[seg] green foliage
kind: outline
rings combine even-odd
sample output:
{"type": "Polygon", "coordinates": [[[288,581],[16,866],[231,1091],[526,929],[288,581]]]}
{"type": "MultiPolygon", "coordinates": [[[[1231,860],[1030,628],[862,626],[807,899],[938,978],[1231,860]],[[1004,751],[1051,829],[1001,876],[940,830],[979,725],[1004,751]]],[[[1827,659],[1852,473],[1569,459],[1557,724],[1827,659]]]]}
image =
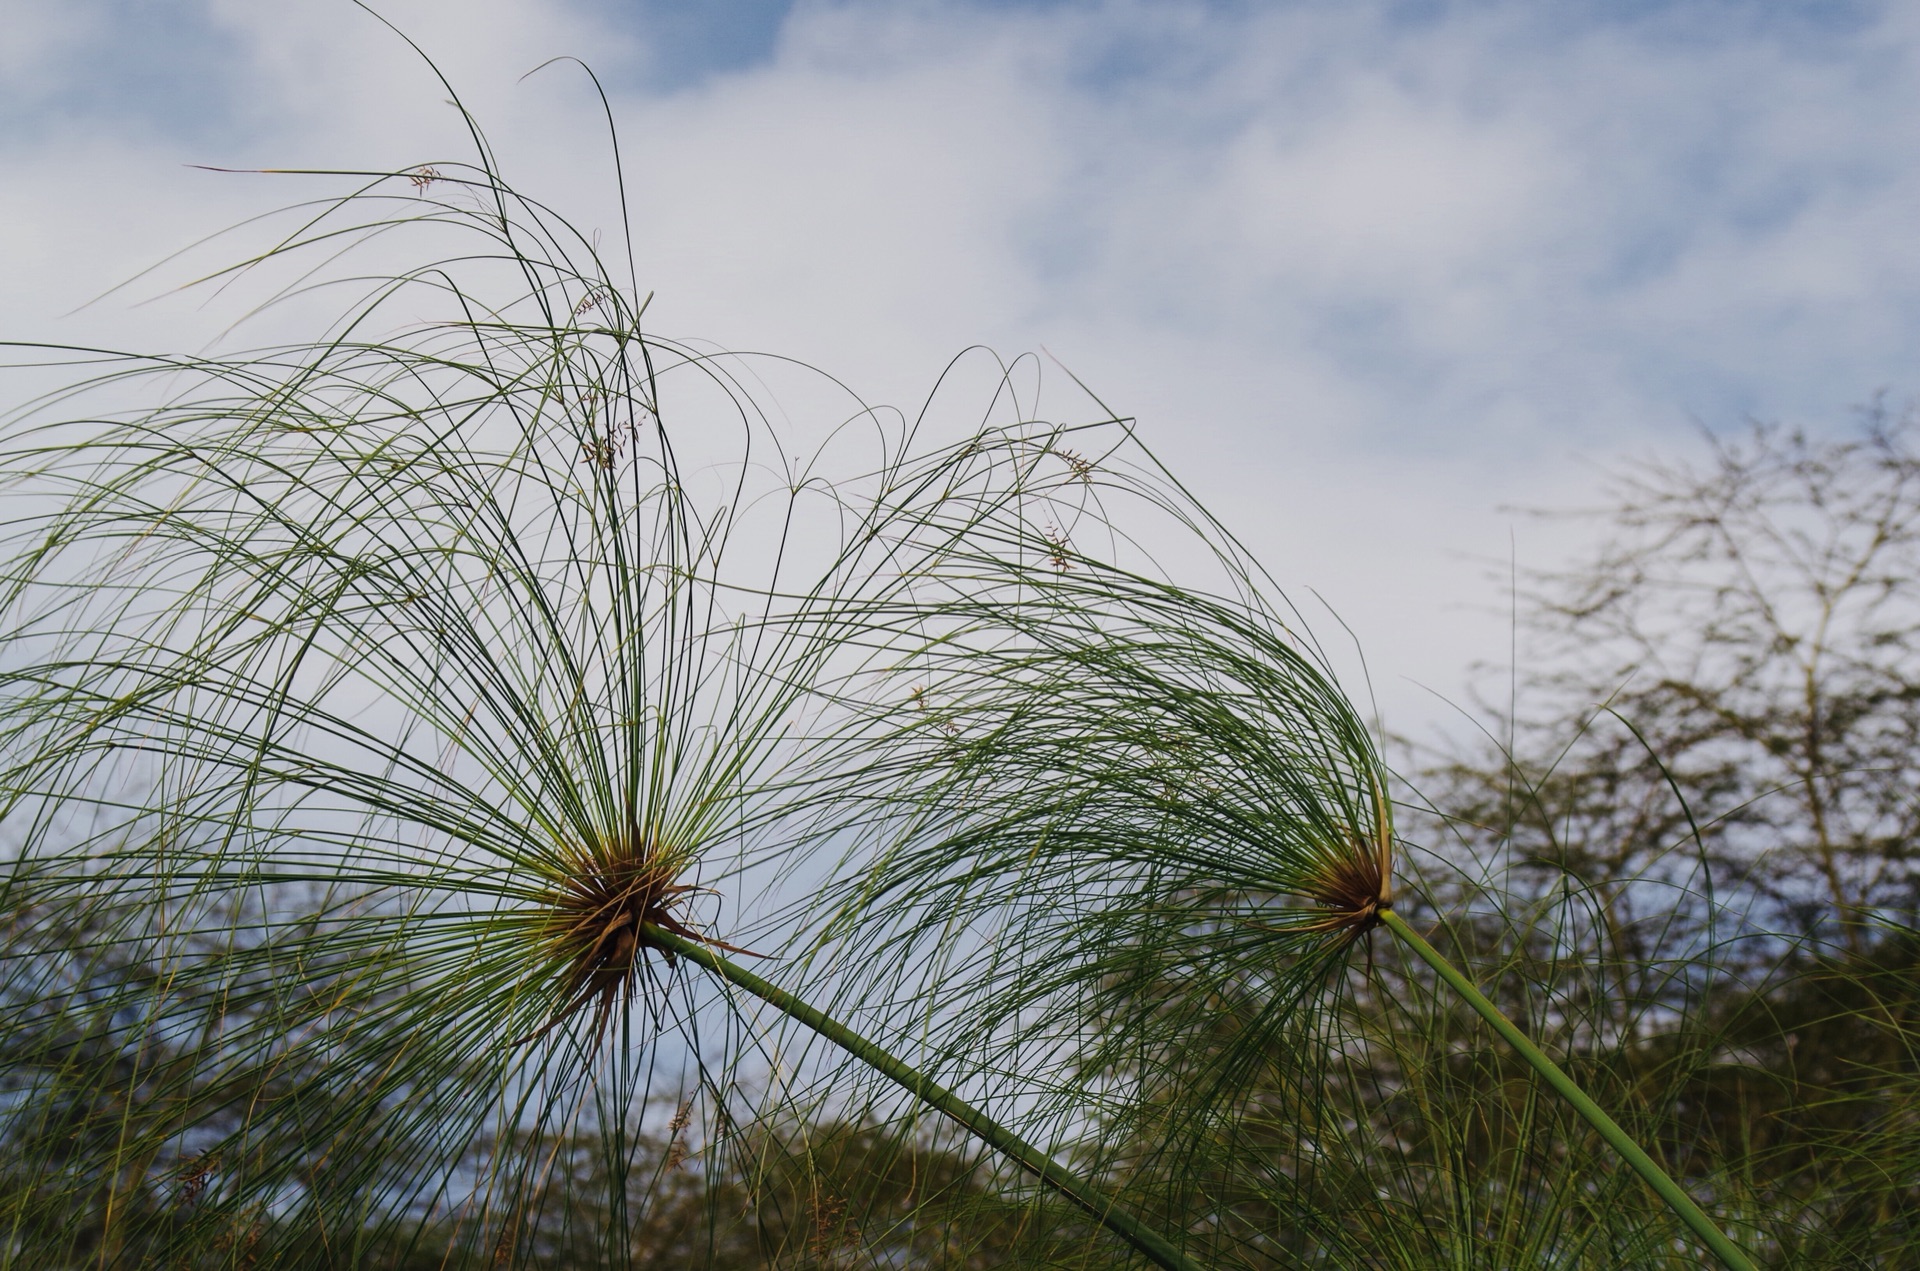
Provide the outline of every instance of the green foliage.
{"type": "MultiPolygon", "coordinates": [[[[718,355],[642,330],[643,301],[564,220],[510,190],[483,158],[383,175],[311,208],[221,284],[249,283],[374,240],[419,240],[435,263],[392,277],[296,272],[270,305],[348,282],[358,297],[323,340],[236,355],[152,359],[38,348],[18,359],[82,378],[13,418],[0,462],[15,521],[0,584],[0,1267],[1098,1267],[1139,1254],[1166,1267],[1675,1267],[1699,1265],[1688,1193],[1773,1266],[1910,1265],[1920,1173],[1915,943],[1900,931],[1905,804],[1834,757],[1874,754],[1903,773],[1904,640],[1890,621],[1911,466],[1894,427],[1833,455],[1772,436],[1721,454],[1716,520],[1684,516],[1681,482],[1627,519],[1699,547],[1688,567],[1752,561],[1736,521],[1775,506],[1743,490],[1866,491],[1835,472],[1861,459],[1883,484],[1768,539],[1784,558],[1811,543],[1863,593],[1829,589],[1817,656],[1757,583],[1719,589],[1696,671],[1611,696],[1635,746],[1569,751],[1565,711],[1497,755],[1452,755],[1413,804],[1301,621],[1235,541],[1109,410],[1071,427],[1037,420],[1035,366],[982,361],[992,404],[954,444],[929,443],[954,384],[901,426],[801,367],[718,355]],[[1743,745],[1794,767],[1790,814],[1761,815],[1743,745]],[[1680,1181],[1664,1205],[1626,1168],[1602,1107],[1680,1181]],[[781,421],[763,381],[779,379],[827,412],[818,428],[781,421]],[[1789,661],[1818,692],[1771,716],[1744,696],[1779,690],[1789,661]],[[1477,986],[1528,1035],[1499,1045],[1469,1009],[1477,986]],[[1829,885],[1827,914],[1775,936],[1812,877],[1829,885]]],[[[1550,611],[1611,623],[1623,649],[1647,631],[1630,589],[1550,611]]]]}

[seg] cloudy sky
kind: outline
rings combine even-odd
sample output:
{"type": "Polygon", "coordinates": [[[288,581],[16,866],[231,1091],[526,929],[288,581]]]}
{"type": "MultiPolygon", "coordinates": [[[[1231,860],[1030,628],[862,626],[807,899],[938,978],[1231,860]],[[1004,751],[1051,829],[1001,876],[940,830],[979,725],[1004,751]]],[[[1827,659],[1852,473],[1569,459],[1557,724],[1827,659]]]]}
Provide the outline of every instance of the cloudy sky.
{"type": "MultiPolygon", "coordinates": [[[[1905,399],[1920,322],[1920,6],[1776,0],[1343,3],[669,0],[381,0],[377,7],[436,58],[491,132],[510,180],[608,233],[615,208],[606,128],[581,76],[560,68],[520,78],[552,56],[585,58],[612,93],[651,325],[664,333],[795,355],[835,372],[871,400],[913,405],[960,348],[1046,349],[1125,413],[1296,594],[1319,593],[1359,635],[1389,724],[1417,728],[1444,715],[1432,693],[1459,698],[1469,663],[1503,658],[1509,631],[1486,562],[1553,563],[1570,540],[1503,507],[1591,500],[1595,469],[1628,454],[1688,452],[1698,427],[1734,429],[1750,414],[1831,428],[1877,389],[1905,399]]],[[[468,156],[443,91],[399,38],[344,0],[7,0],[0,57],[0,337],[171,349],[208,337],[198,310],[124,295],[69,312],[168,252],[246,215],[316,191],[188,166],[392,168],[468,156]]]]}

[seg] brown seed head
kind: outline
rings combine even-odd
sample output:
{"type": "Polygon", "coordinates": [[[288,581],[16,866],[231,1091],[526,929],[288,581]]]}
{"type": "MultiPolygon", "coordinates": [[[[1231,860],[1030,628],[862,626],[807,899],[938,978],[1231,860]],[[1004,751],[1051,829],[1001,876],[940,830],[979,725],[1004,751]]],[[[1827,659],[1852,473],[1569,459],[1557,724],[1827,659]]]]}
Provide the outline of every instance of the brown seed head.
{"type": "Polygon", "coordinates": [[[547,950],[567,967],[560,1008],[546,1026],[521,1041],[531,1041],[593,1006],[596,1039],[603,1033],[614,1006],[630,999],[640,974],[644,950],[654,948],[671,962],[674,954],[649,938],[648,928],[658,928],[733,953],[751,952],[707,937],[683,924],[677,912],[697,886],[676,881],[690,856],[670,848],[651,830],[637,831],[575,849],[565,857],[565,868],[541,900],[546,909],[543,933],[547,950]]]}
{"type": "Polygon", "coordinates": [[[1391,908],[1391,881],[1388,861],[1384,853],[1356,844],[1353,851],[1343,855],[1315,879],[1308,897],[1330,911],[1306,929],[1322,931],[1346,931],[1357,937],[1379,923],[1381,911],[1391,908]]]}
{"type": "Polygon", "coordinates": [[[1371,833],[1351,832],[1342,851],[1310,880],[1303,893],[1330,911],[1304,929],[1311,931],[1346,932],[1350,940],[1366,933],[1381,922],[1381,914],[1392,907],[1392,835],[1389,803],[1383,785],[1377,779],[1372,783],[1373,825],[1371,833]]]}

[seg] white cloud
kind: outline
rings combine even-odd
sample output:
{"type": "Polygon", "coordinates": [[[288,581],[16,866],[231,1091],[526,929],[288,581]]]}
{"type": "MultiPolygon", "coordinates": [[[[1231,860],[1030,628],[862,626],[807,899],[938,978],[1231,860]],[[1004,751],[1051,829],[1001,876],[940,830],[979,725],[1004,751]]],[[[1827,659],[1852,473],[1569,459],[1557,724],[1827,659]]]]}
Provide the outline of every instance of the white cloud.
{"type": "MultiPolygon", "coordinates": [[[[1457,692],[1462,666],[1505,649],[1505,625],[1470,606],[1499,603],[1462,554],[1506,555],[1505,501],[1552,503],[1590,487],[1580,462],[1679,433],[1691,413],[1724,424],[1742,407],[1819,419],[1884,384],[1906,389],[1920,318],[1920,71],[1910,10],[1835,32],[1569,16],[1526,4],[1461,5],[1412,23],[1383,6],[1258,5],[1241,14],[1141,0],[1027,11],[948,4],[802,4],[769,62],[654,95],[617,81],[643,59],[646,35],[557,0],[416,0],[384,9],[441,61],[499,143],[510,176],[611,235],[617,219],[597,104],[570,71],[516,79],[548,56],[576,53],[610,73],[628,168],[641,273],[664,331],[807,357],[874,397],[910,406],[953,352],[980,340],[1012,353],[1044,344],[1124,411],[1292,586],[1319,588],[1356,629],[1396,719],[1433,712],[1408,677],[1457,692]]],[[[50,316],[208,229],[308,189],[190,172],[180,164],[389,166],[454,155],[463,142],[441,92],[405,47],[343,1],[217,2],[210,19],[232,39],[247,119],[217,144],[114,115],[74,116],[0,146],[0,270],[6,334],[181,342],[193,313],[100,309],[58,324],[50,316]]],[[[89,29],[67,4],[28,0],[0,67],[41,67],[89,29]]],[[[1528,522],[1517,529],[1523,562],[1558,550],[1528,522]]]]}
{"type": "Polygon", "coordinates": [[[98,15],[75,6],[29,5],[0,24],[0,79],[9,95],[22,95],[45,91],[49,86],[48,66],[64,52],[82,41],[98,24],[98,15]]]}

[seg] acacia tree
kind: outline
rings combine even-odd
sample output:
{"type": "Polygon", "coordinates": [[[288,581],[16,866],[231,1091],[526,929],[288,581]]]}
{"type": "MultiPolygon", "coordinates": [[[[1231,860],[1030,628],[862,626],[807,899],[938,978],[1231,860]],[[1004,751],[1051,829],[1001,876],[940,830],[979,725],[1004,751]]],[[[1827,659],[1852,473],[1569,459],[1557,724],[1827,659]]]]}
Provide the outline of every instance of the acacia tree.
{"type": "Polygon", "coordinates": [[[1421,836],[1433,846],[1427,875],[1456,914],[1455,942],[1508,963],[1520,1013],[1552,1023],[1567,1050],[1606,1073],[1680,1168],[1742,1203],[1783,1265],[1852,1265],[1892,1258],[1911,1245],[1913,1101],[1919,1067],[1911,936],[1920,762],[1920,462],[1911,415],[1875,402],[1846,428],[1822,434],[1756,423],[1734,437],[1706,437],[1703,459],[1642,461],[1614,473],[1608,503],[1573,515],[1601,530],[1599,546],[1567,566],[1521,576],[1516,620],[1526,658],[1478,744],[1414,756],[1421,836]]]}
{"type": "Polygon", "coordinates": [[[1578,515],[1604,528],[1603,545],[1569,567],[1527,575],[1516,618],[1528,654],[1513,703],[1488,710],[1505,748],[1469,750],[1428,766],[1421,789],[1483,857],[1493,846],[1553,887],[1564,872],[1604,890],[1613,938],[1669,953],[1701,938],[1716,909],[1743,912],[1757,929],[1836,939],[1858,952],[1874,917],[1913,913],[1920,811],[1920,459],[1911,416],[1874,403],[1846,431],[1825,435],[1760,423],[1733,437],[1706,436],[1703,461],[1642,461],[1613,474],[1607,507],[1578,515]],[[1685,884],[1679,890],[1628,886],[1654,879],[1685,884]]]}

